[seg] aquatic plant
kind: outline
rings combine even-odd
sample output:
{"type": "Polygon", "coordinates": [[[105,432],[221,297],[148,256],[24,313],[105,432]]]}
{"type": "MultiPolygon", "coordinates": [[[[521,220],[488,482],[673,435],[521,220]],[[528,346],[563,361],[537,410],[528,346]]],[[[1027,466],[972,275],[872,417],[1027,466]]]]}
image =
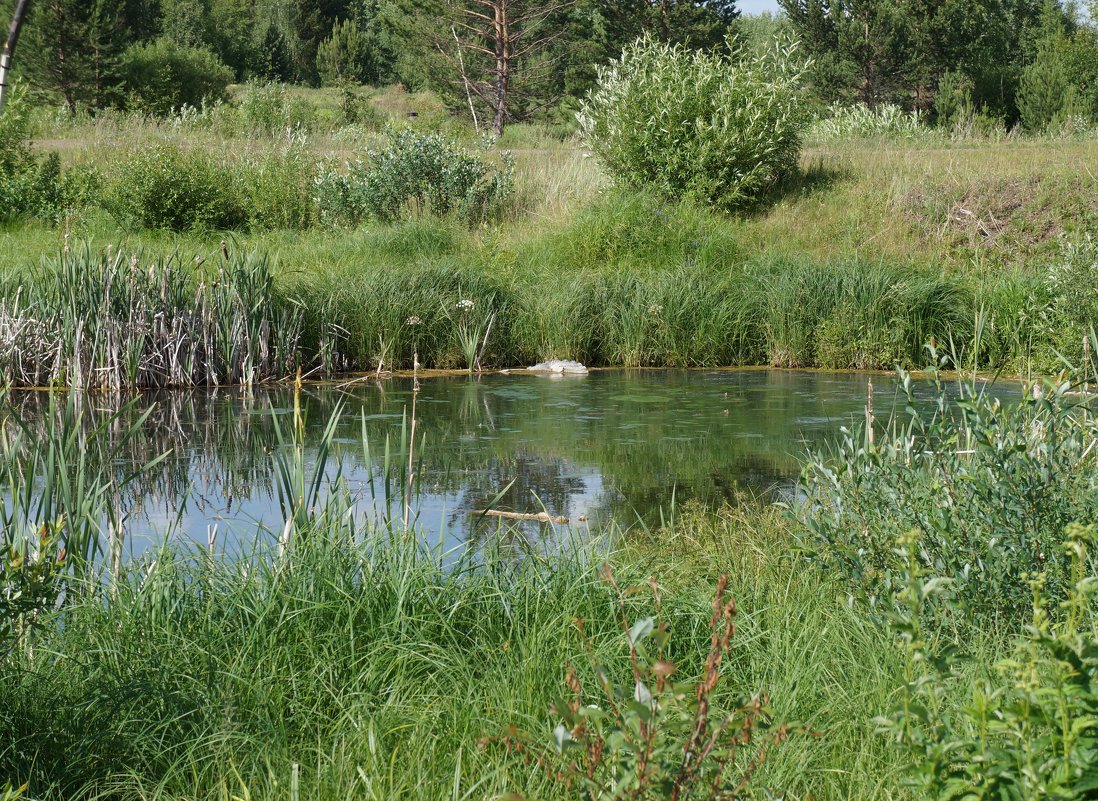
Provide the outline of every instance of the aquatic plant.
{"type": "Polygon", "coordinates": [[[463,299],[454,304],[454,311],[445,310],[454,324],[456,336],[465,359],[466,367],[469,373],[482,371],[482,359],[488,347],[488,342],[496,317],[496,312],[491,310],[491,299],[483,304],[488,307],[477,313],[476,302],[470,299],[463,299]]]}
{"type": "MultiPolygon", "coordinates": [[[[261,533],[254,550],[226,551],[215,536],[193,549],[177,538],[132,561],[101,561],[86,581],[67,583],[62,603],[40,616],[33,649],[15,648],[0,664],[5,693],[0,709],[0,773],[27,782],[32,798],[51,799],[83,794],[269,794],[296,784],[302,796],[365,793],[366,797],[469,798],[520,791],[532,798],[565,799],[575,795],[552,777],[527,768],[521,756],[478,747],[478,741],[511,728],[543,729],[566,663],[586,682],[599,681],[588,668],[603,665],[609,675],[631,675],[622,645],[621,598],[596,575],[593,552],[577,543],[546,556],[509,550],[506,530],[456,555],[429,547],[394,519],[371,523],[352,514],[337,470],[325,470],[321,494],[311,491],[315,474],[300,470],[287,484],[294,529],[277,549],[280,525],[261,533]],[[587,646],[576,635],[574,617],[583,617],[587,646]]],[[[844,754],[880,769],[887,752],[872,745],[853,716],[885,698],[883,659],[852,611],[839,603],[820,605],[820,598],[833,596],[810,571],[792,572],[780,518],[769,515],[757,524],[709,515],[652,535],[659,551],[610,554],[623,581],[634,585],[654,569],[671,579],[659,616],[676,627],[666,655],[683,672],[714,657],[709,562],[749,577],[739,588],[748,610],[737,620],[750,650],[720,658],[721,682],[709,699],[712,726],[739,707],[723,687],[768,686],[784,719],[794,707],[812,714],[822,704],[843,710],[832,739],[794,738],[759,764],[755,785],[817,790],[820,798],[846,798],[852,783],[866,787],[868,774],[851,776],[844,754]],[[837,683],[852,649],[859,654],[857,687],[837,683]]],[[[404,484],[404,456],[387,459],[394,487],[404,484]]],[[[261,459],[295,465],[296,444],[261,459]]],[[[49,451],[29,427],[25,452],[49,451]]],[[[80,425],[65,429],[69,441],[80,443],[80,425]]],[[[128,524],[119,518],[117,543],[127,536],[128,524]]]]}
{"type": "Polygon", "coordinates": [[[301,311],[277,297],[268,261],[260,256],[231,254],[224,248],[216,268],[188,265],[175,258],[143,264],[140,256],[118,252],[96,255],[88,247],[64,254],[27,274],[7,279],[0,287],[0,377],[16,386],[58,385],[90,388],[177,387],[249,384],[290,375],[300,363],[301,311]]]}

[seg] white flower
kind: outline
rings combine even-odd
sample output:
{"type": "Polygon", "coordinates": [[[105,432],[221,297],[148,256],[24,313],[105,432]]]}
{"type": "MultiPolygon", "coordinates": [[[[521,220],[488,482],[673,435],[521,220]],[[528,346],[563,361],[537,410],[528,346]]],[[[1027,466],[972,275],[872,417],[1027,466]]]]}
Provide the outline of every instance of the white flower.
{"type": "Polygon", "coordinates": [[[662,312],[663,308],[661,304],[652,304],[649,308],[649,313],[653,315],[658,315],[662,312]]]}
{"type": "Polygon", "coordinates": [[[456,308],[464,312],[471,311],[475,305],[474,301],[468,299],[459,300],[455,305],[456,308]]]}
{"type": "Polygon", "coordinates": [[[408,326],[415,326],[422,323],[421,317],[414,315],[407,319],[405,324],[408,326]]]}

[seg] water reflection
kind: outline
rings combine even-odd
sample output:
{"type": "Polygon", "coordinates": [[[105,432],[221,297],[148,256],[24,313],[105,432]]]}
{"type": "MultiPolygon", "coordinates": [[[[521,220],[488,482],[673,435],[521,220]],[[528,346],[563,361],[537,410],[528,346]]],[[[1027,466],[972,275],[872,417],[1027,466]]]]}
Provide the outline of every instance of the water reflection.
{"type": "MultiPolygon", "coordinates": [[[[750,371],[613,371],[566,379],[524,375],[441,378],[422,381],[417,406],[416,470],[418,523],[428,534],[448,547],[478,539],[500,524],[472,514],[490,504],[496,509],[602,522],[653,523],[676,501],[735,502],[745,496],[771,496],[793,486],[803,454],[863,417],[869,375],[754,370],[750,371]]],[[[248,394],[232,391],[141,394],[126,416],[152,410],[140,437],[129,440],[114,467],[120,475],[166,451],[169,457],[130,485],[122,502],[132,540],[156,541],[171,524],[182,535],[204,543],[209,525],[218,524],[223,537],[253,537],[258,525],[277,529],[281,522],[273,485],[272,451],[278,447],[273,418],[290,412],[291,390],[279,387],[248,394]]],[[[377,519],[400,518],[399,493],[406,457],[400,454],[412,392],[410,380],[361,381],[341,387],[306,387],[302,400],[307,417],[307,441],[315,441],[337,406],[343,410],[329,471],[338,472],[362,512],[377,519]]],[[[903,410],[904,399],[895,380],[874,375],[876,412],[881,418],[903,410]]],[[[45,397],[37,393],[15,396],[23,417],[31,422],[46,411],[45,397]]],[[[534,541],[560,534],[552,526],[531,524],[524,531],[534,541]]],[[[86,396],[103,420],[116,410],[104,397],[86,396]]],[[[124,431],[125,419],[113,425],[124,431]]]]}

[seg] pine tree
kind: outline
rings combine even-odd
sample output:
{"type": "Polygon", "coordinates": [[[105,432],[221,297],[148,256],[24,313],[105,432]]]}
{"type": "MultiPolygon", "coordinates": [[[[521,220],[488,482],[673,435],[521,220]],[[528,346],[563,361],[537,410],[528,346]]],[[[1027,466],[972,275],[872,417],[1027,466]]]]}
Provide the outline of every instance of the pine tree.
{"type": "Polygon", "coordinates": [[[31,44],[26,49],[25,68],[32,82],[41,88],[58,92],[70,113],[74,112],[79,104],[100,108],[116,100],[119,90],[118,63],[127,41],[118,3],[107,0],[40,0],[34,7],[25,32],[31,44]]]}
{"type": "Polygon", "coordinates": [[[1043,9],[1036,34],[1035,53],[1032,61],[1022,70],[1017,99],[1019,116],[1023,127],[1028,131],[1041,132],[1062,122],[1075,111],[1076,88],[1073,84],[1069,61],[1071,21],[1065,18],[1059,6],[1049,0],[1043,9]]]}

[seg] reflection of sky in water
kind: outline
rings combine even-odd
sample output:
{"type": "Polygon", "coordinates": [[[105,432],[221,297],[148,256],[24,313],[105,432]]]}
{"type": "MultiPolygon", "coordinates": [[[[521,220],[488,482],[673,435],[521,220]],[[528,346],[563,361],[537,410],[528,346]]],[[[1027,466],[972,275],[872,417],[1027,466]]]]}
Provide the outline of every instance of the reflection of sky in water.
{"type": "MultiPolygon", "coordinates": [[[[550,378],[525,374],[423,380],[417,402],[417,522],[429,541],[448,549],[482,538],[502,524],[471,515],[494,501],[493,509],[567,517],[580,528],[613,520],[625,525],[657,523],[673,504],[694,498],[713,503],[787,491],[797,479],[802,455],[832,439],[840,428],[863,421],[868,375],[781,371],[659,371],[600,371],[586,377],[550,378]]],[[[127,525],[131,550],[140,551],[169,531],[204,544],[209,525],[218,525],[219,543],[247,545],[261,525],[274,533],[282,529],[270,451],[277,447],[271,411],[288,427],[291,396],[284,387],[244,396],[237,392],[154,394],[139,396],[137,411],[156,405],[140,440],[129,447],[131,464],[170,450],[169,457],[134,488],[127,525]]],[[[335,407],[343,405],[328,472],[338,471],[360,514],[370,519],[401,518],[399,489],[408,459],[398,452],[412,393],[409,380],[368,381],[340,387],[307,387],[302,396],[307,415],[306,456],[315,459],[315,443],[335,407]],[[387,506],[383,470],[386,436],[390,451],[390,499],[387,506]],[[363,449],[363,428],[369,443],[369,461],[363,449]]],[[[877,418],[904,411],[904,399],[895,379],[873,375],[877,418]]],[[[525,523],[518,527],[533,543],[565,535],[545,524],[525,523]]],[[[22,414],[33,419],[35,399],[27,397],[22,414]]],[[[931,388],[923,383],[918,393],[925,398],[931,388]]]]}

